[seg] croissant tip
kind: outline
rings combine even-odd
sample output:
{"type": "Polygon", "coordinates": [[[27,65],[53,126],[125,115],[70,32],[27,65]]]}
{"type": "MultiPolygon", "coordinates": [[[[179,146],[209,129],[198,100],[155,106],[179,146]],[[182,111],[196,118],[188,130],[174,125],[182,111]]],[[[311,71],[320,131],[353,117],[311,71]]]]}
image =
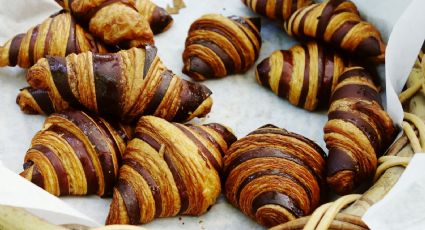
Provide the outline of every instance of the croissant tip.
{"type": "Polygon", "coordinates": [[[269,58],[266,58],[257,65],[256,70],[256,77],[258,82],[261,83],[265,80],[263,79],[268,79],[269,73],[271,69],[269,61],[269,58]]]}
{"type": "Polygon", "coordinates": [[[164,8],[160,7],[156,7],[156,8],[152,16],[152,20],[150,26],[154,34],[158,34],[165,31],[169,29],[173,23],[173,19],[172,17],[164,8]]]}

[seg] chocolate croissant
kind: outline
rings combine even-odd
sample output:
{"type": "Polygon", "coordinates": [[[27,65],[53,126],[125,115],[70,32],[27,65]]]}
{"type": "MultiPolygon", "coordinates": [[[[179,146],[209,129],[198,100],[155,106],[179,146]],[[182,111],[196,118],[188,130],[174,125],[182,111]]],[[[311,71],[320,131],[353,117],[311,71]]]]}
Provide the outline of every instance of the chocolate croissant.
{"type": "Polygon", "coordinates": [[[383,62],[384,60],[386,46],[379,31],[371,24],[363,20],[360,16],[356,6],[350,0],[330,0],[315,4],[300,9],[292,15],[285,25],[285,30],[292,36],[312,38],[318,39],[334,45],[348,52],[353,53],[359,57],[368,59],[377,62],[383,62]]]}
{"type": "Polygon", "coordinates": [[[237,138],[224,126],[218,124],[196,125],[185,125],[167,122],[163,119],[151,116],[145,116],[140,119],[135,132],[136,138],[129,143],[123,159],[123,165],[120,169],[119,179],[114,189],[113,198],[106,224],[138,224],[150,222],[155,218],[175,216],[179,214],[186,215],[200,215],[207,211],[210,206],[214,204],[221,191],[219,172],[222,166],[222,155],[237,138]]]}
{"type": "Polygon", "coordinates": [[[210,78],[220,78],[232,74],[245,72],[254,64],[260,52],[261,44],[260,30],[261,26],[259,18],[245,18],[236,16],[226,17],[216,14],[210,14],[202,16],[191,25],[186,42],[183,57],[184,65],[183,72],[196,80],[204,80],[210,78]]]}
{"type": "Polygon", "coordinates": [[[296,10],[301,8],[312,4],[312,0],[242,0],[242,2],[255,12],[264,16],[268,17],[269,19],[276,20],[286,21],[296,10]]]}
{"type": "Polygon", "coordinates": [[[291,104],[301,107],[311,111],[316,109],[318,106],[323,107],[328,106],[331,93],[337,84],[339,75],[343,72],[348,63],[343,57],[333,50],[313,42],[309,42],[304,45],[297,45],[288,50],[284,50],[276,51],[258,65],[256,69],[256,77],[259,84],[270,89],[281,98],[288,99],[291,104]]]}
{"type": "Polygon", "coordinates": [[[330,188],[340,195],[346,194],[352,191],[361,183],[365,182],[372,179],[376,170],[377,164],[377,157],[384,153],[394,138],[395,130],[392,120],[382,107],[378,89],[374,84],[370,75],[362,67],[354,67],[346,70],[339,78],[338,83],[332,95],[330,108],[328,114],[328,121],[324,128],[325,135],[324,137],[329,153],[327,165],[327,182],[330,188]]]}
{"type": "Polygon", "coordinates": [[[64,57],[69,54],[90,51],[97,53],[105,53],[106,51],[102,44],[93,39],[93,37],[84,30],[80,25],[76,24],[74,20],[68,12],[63,11],[51,16],[40,24],[30,29],[24,34],[19,34],[0,47],[0,67],[17,65],[23,68],[28,68],[36,63],[40,59],[49,55],[61,56],[64,57]]]}
{"type": "Polygon", "coordinates": [[[123,153],[125,149],[126,130],[120,126],[113,125],[98,117],[89,115],[80,111],[66,111],[66,112],[54,114],[47,118],[44,124],[43,129],[36,134],[32,140],[31,147],[27,152],[25,158],[24,170],[20,175],[52,194],[57,196],[74,195],[83,195],[96,194],[100,196],[110,196],[116,179],[118,175],[119,165],[123,153]]]}
{"type": "Polygon", "coordinates": [[[71,13],[79,22],[87,27],[90,33],[107,44],[114,46],[116,45],[122,48],[138,47],[142,45],[153,44],[153,33],[146,18],[140,14],[136,8],[136,4],[135,0],[54,0],[65,9],[70,11],[71,13]]]}
{"type": "MultiPolygon", "coordinates": [[[[27,72],[27,80],[33,89],[46,90],[55,111],[61,111],[70,107],[77,109],[83,108],[109,118],[119,119],[128,123],[135,121],[143,115],[154,115],[168,120],[183,121],[206,115],[212,107],[211,91],[203,85],[186,81],[176,76],[164,67],[157,55],[157,51],[155,47],[148,46],[144,48],[133,48],[129,50],[124,50],[117,53],[100,55],[88,52],[77,55],[73,54],[66,57],[49,57],[42,59],[27,72]]],[[[35,102],[41,107],[40,100],[33,100],[29,103],[20,103],[19,99],[32,97],[24,91],[18,96],[18,104],[27,106],[23,111],[29,111],[28,107],[35,107],[32,111],[41,111],[34,106],[35,102]]]]}
{"type": "Polygon", "coordinates": [[[300,135],[289,132],[271,125],[267,125],[260,128],[234,143],[226,153],[224,158],[225,194],[228,201],[248,216],[268,228],[309,214],[320,204],[322,186],[324,178],[325,166],[325,154],[321,148],[312,141],[300,135]]]}
{"type": "Polygon", "coordinates": [[[135,5],[138,12],[148,20],[151,29],[154,34],[158,34],[167,30],[171,27],[173,23],[173,19],[171,16],[164,8],[160,7],[154,3],[150,0],[135,0],[135,5]]]}

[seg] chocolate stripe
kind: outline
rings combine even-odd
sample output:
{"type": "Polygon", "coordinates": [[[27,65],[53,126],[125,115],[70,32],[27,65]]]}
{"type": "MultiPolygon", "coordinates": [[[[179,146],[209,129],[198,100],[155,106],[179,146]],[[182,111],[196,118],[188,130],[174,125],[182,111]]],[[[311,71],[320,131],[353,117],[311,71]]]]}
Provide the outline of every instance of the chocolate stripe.
{"type": "Polygon", "coordinates": [[[346,21],[335,31],[331,38],[332,43],[336,44],[341,45],[342,41],[343,40],[345,36],[353,27],[359,23],[359,21],[346,21]]]}
{"type": "Polygon", "coordinates": [[[304,51],[305,55],[304,76],[302,85],[302,89],[300,95],[298,106],[300,106],[304,107],[306,102],[309,90],[310,72],[310,51],[307,46],[303,46],[304,51]]]}
{"type": "Polygon", "coordinates": [[[12,66],[16,66],[17,64],[19,52],[21,45],[23,37],[24,39],[25,34],[19,34],[13,38],[9,48],[9,65],[12,66]]]}
{"type": "Polygon", "coordinates": [[[77,26],[73,18],[71,16],[70,22],[70,26],[69,35],[67,43],[66,52],[66,56],[72,53],[79,53],[80,51],[80,49],[77,41],[76,32],[76,26],[77,26]]]}
{"type": "Polygon", "coordinates": [[[311,11],[317,7],[317,6],[318,5],[314,6],[309,9],[308,10],[304,9],[301,11],[306,11],[302,18],[301,19],[298,29],[298,34],[304,36],[305,36],[304,30],[305,22],[307,18],[311,11]]]}
{"type": "MultiPolygon", "coordinates": [[[[188,193],[186,186],[183,179],[180,174],[177,168],[171,159],[167,152],[165,152],[163,156],[163,158],[171,172],[179,193],[181,204],[180,210],[179,213],[182,214],[187,210],[189,204],[189,200],[188,193]]],[[[144,141],[152,147],[158,152],[160,151],[161,145],[152,137],[149,134],[145,133],[137,132],[136,134],[137,138],[138,138],[144,141]]]]}
{"type": "Polygon", "coordinates": [[[286,153],[278,149],[273,148],[269,147],[259,147],[245,152],[232,160],[223,170],[226,178],[231,172],[234,169],[241,164],[250,160],[260,158],[278,158],[287,160],[295,163],[305,168],[315,177],[317,181],[321,181],[321,175],[318,175],[314,169],[309,165],[304,163],[303,160],[294,155],[286,153]]]}
{"type": "Polygon", "coordinates": [[[241,50],[240,45],[235,42],[237,41],[234,41],[234,38],[221,28],[217,28],[217,27],[206,24],[202,24],[198,22],[199,23],[194,23],[191,27],[189,31],[189,33],[197,30],[202,30],[214,32],[219,34],[226,38],[233,46],[236,50],[241,60],[241,62],[240,66],[244,67],[246,62],[244,52],[241,50]]]}
{"type": "Polygon", "coordinates": [[[288,51],[281,51],[281,52],[283,56],[283,67],[279,82],[278,95],[282,98],[288,98],[289,93],[290,89],[290,82],[292,77],[293,71],[293,57],[292,52],[288,51]]]}
{"type": "Polygon", "coordinates": [[[323,57],[324,59],[322,63],[323,65],[323,76],[321,84],[321,88],[318,92],[318,96],[319,106],[322,107],[328,106],[330,100],[333,83],[334,73],[334,64],[335,66],[334,59],[336,54],[334,53],[333,49],[329,49],[328,47],[322,47],[322,48],[324,55],[323,57]]]}
{"type": "Polygon", "coordinates": [[[326,29],[331,19],[335,9],[336,8],[346,0],[330,0],[326,5],[323,10],[321,15],[320,15],[318,24],[316,32],[316,37],[322,39],[323,39],[326,29]]]}
{"type": "Polygon", "coordinates": [[[241,192],[249,183],[259,178],[266,176],[275,176],[284,177],[288,179],[293,181],[304,189],[308,196],[311,203],[312,199],[312,193],[311,189],[302,182],[293,176],[284,172],[280,172],[279,170],[269,169],[261,171],[258,171],[252,174],[247,177],[239,184],[236,195],[236,200],[239,202],[241,192]]]}
{"type": "MultiPolygon", "coordinates": [[[[358,175],[359,171],[358,166],[356,160],[351,158],[344,150],[337,148],[333,148],[329,149],[329,160],[327,163],[327,177],[332,176],[338,172],[346,170],[351,171],[358,175]]],[[[356,176],[353,178],[357,178],[356,176]]]]}
{"type": "Polygon", "coordinates": [[[124,180],[120,179],[118,182],[116,187],[120,194],[124,202],[125,207],[129,218],[130,224],[135,225],[140,224],[140,209],[138,201],[136,191],[135,193],[134,189],[131,184],[124,180]]]}
{"type": "Polygon", "coordinates": [[[351,123],[361,130],[368,139],[372,145],[374,149],[375,153],[381,152],[380,151],[380,141],[379,136],[375,129],[366,121],[360,118],[358,115],[351,112],[337,110],[339,111],[334,111],[330,112],[328,116],[329,120],[333,120],[340,119],[351,123]]]}
{"type": "Polygon", "coordinates": [[[251,18],[252,23],[259,27],[260,28],[254,28],[247,22],[245,18],[237,16],[230,16],[229,19],[230,19],[237,23],[238,26],[243,32],[249,40],[253,47],[255,52],[255,56],[257,57],[259,53],[259,50],[252,39],[243,28],[248,29],[253,33],[260,45],[261,47],[261,41],[262,41],[260,33],[257,32],[257,30],[260,31],[261,27],[261,19],[259,18],[251,18]]]}
{"type": "Polygon", "coordinates": [[[70,132],[61,127],[53,125],[48,128],[48,130],[56,133],[62,138],[67,141],[68,144],[72,147],[73,151],[80,161],[84,171],[87,183],[87,194],[96,194],[99,188],[99,184],[97,175],[91,159],[82,141],[76,136],[70,132]]]}
{"type": "MultiPolygon", "coordinates": [[[[275,12],[274,12],[277,20],[278,19],[283,19],[283,13],[284,1],[287,1],[285,0],[275,0],[275,12]]],[[[294,12],[293,10],[292,14],[294,12]]]]}
{"type": "Polygon", "coordinates": [[[62,57],[54,57],[48,56],[47,59],[52,77],[52,78],[57,89],[62,98],[70,104],[73,108],[81,107],[80,104],[74,95],[71,89],[71,87],[68,81],[68,75],[67,68],[66,59],[62,57]]]}
{"type": "Polygon", "coordinates": [[[270,63],[270,58],[266,58],[257,65],[257,74],[261,85],[265,87],[270,89],[270,83],[269,81],[271,68],[270,63]]]}
{"type": "Polygon", "coordinates": [[[60,191],[60,195],[69,195],[69,187],[70,187],[68,179],[68,174],[65,168],[64,168],[60,159],[51,149],[46,146],[40,145],[33,145],[32,148],[44,154],[50,162],[55,170],[57,177],[59,185],[60,191]]]}
{"type": "Polygon", "coordinates": [[[27,88],[25,88],[30,94],[33,98],[37,104],[45,114],[51,114],[55,112],[54,107],[50,98],[47,91],[43,90],[36,89],[29,87],[27,88]]]}
{"type": "Polygon", "coordinates": [[[143,75],[143,79],[146,78],[152,64],[154,60],[157,55],[157,48],[149,45],[145,47],[145,55],[144,66],[143,75]]]}
{"type": "Polygon", "coordinates": [[[255,8],[255,10],[253,10],[259,14],[265,15],[266,13],[267,0],[257,0],[255,8]]]}
{"type": "Polygon", "coordinates": [[[362,40],[358,45],[355,50],[356,53],[361,56],[365,56],[368,57],[373,56],[377,56],[381,54],[380,43],[377,39],[377,38],[371,36],[367,38],[362,40]]]}
{"type": "MultiPolygon", "coordinates": [[[[49,25],[45,39],[44,44],[43,56],[45,57],[45,56],[49,55],[50,45],[52,38],[52,32],[51,27],[53,23],[53,22],[55,19],[53,18],[57,16],[53,16],[53,17],[50,21],[49,25]]],[[[61,14],[62,12],[61,10],[57,15],[61,14]]]]}
{"type": "Polygon", "coordinates": [[[37,25],[32,31],[31,37],[28,50],[28,54],[29,62],[31,66],[34,65],[34,54],[35,56],[34,49],[35,43],[38,35],[39,25],[37,25]]]}
{"type": "Polygon", "coordinates": [[[101,129],[102,129],[104,134],[112,145],[118,161],[118,165],[121,165],[121,161],[122,155],[123,154],[120,150],[116,141],[115,140],[114,135],[110,132],[112,132],[104,122],[98,117],[94,117],[96,116],[92,117],[94,122],[96,123],[100,130],[101,129]]]}
{"type": "Polygon", "coordinates": [[[32,175],[31,182],[43,189],[44,189],[45,184],[44,181],[44,177],[39,170],[37,165],[34,165],[32,175]]]}
{"type": "Polygon", "coordinates": [[[325,70],[326,56],[327,58],[325,51],[322,46],[318,45],[317,44],[318,54],[318,66],[317,85],[316,98],[319,102],[319,95],[322,90],[324,76],[325,70]]]}
{"type": "Polygon", "coordinates": [[[206,131],[202,128],[200,127],[195,125],[191,125],[187,124],[186,126],[190,128],[193,131],[204,138],[204,139],[208,140],[208,142],[212,143],[217,150],[219,150],[222,156],[224,155],[224,151],[220,144],[217,141],[217,140],[206,131]]]}
{"type": "Polygon", "coordinates": [[[156,34],[158,34],[165,30],[164,29],[168,27],[173,20],[173,18],[168,14],[166,10],[160,7],[155,7],[155,8],[152,14],[150,22],[150,29],[151,27],[153,33],[156,34]]]}
{"type": "Polygon", "coordinates": [[[268,191],[270,192],[266,192],[262,193],[255,198],[252,203],[252,209],[253,213],[256,213],[259,208],[266,205],[273,204],[281,206],[294,215],[298,218],[304,216],[305,214],[303,210],[301,210],[293,199],[285,194],[278,192],[272,191],[268,191]]]}
{"type": "Polygon", "coordinates": [[[206,148],[202,142],[198,140],[196,136],[188,130],[188,128],[182,125],[177,123],[173,123],[173,125],[182,131],[198,148],[198,153],[203,159],[207,164],[205,165],[209,168],[208,162],[214,167],[217,172],[221,172],[221,168],[218,162],[212,153],[206,148]]]}
{"type": "Polygon", "coordinates": [[[164,153],[164,160],[167,164],[172,174],[178,190],[180,198],[181,204],[179,214],[184,214],[187,209],[189,205],[189,198],[187,189],[183,179],[178,170],[178,169],[173,162],[168,154],[169,153],[164,153]]]}
{"type": "Polygon", "coordinates": [[[158,86],[155,90],[155,92],[148,104],[146,106],[143,114],[148,115],[153,115],[162,101],[165,96],[171,82],[173,78],[173,74],[169,71],[166,71],[160,74],[160,82],[158,86]]]}
{"type": "Polygon", "coordinates": [[[190,115],[192,113],[213,93],[204,85],[199,83],[197,83],[186,81],[182,81],[183,87],[180,96],[181,100],[179,106],[179,108],[173,120],[176,121],[183,121],[187,119],[190,115]]]}
{"type": "Polygon", "coordinates": [[[204,126],[212,129],[219,133],[223,138],[226,143],[228,148],[237,140],[237,137],[225,127],[222,125],[215,123],[211,123],[209,124],[205,124],[204,126]]]}
{"type": "Polygon", "coordinates": [[[160,191],[160,188],[152,176],[149,171],[148,171],[142,166],[134,160],[128,159],[124,161],[124,165],[127,165],[137,172],[140,176],[142,176],[148,185],[151,191],[155,204],[155,217],[159,217],[161,215],[162,211],[162,199],[160,191]]]}
{"type": "Polygon", "coordinates": [[[366,78],[372,80],[371,76],[362,68],[355,68],[344,72],[344,73],[340,75],[338,79],[338,83],[339,83],[349,78],[354,77],[361,77],[366,78]]]}
{"type": "Polygon", "coordinates": [[[103,173],[104,185],[104,196],[108,196],[112,195],[112,190],[116,177],[112,158],[110,148],[109,150],[108,142],[104,140],[105,137],[102,133],[99,128],[90,117],[86,114],[82,112],[78,111],[67,111],[59,114],[58,115],[70,121],[78,127],[84,134],[88,138],[98,157],[100,162],[103,173]]]}
{"type": "Polygon", "coordinates": [[[381,104],[381,100],[379,94],[374,89],[367,85],[349,84],[343,86],[339,88],[333,93],[331,103],[340,99],[347,98],[352,98],[361,99],[369,101],[375,101],[380,104],[381,104]]]}
{"type": "Polygon", "coordinates": [[[103,55],[99,54],[92,54],[93,62],[93,72],[95,85],[97,105],[98,110],[99,114],[105,115],[109,117],[117,118],[121,115],[122,102],[121,98],[122,92],[122,81],[121,62],[118,54],[107,54],[103,55]]]}
{"type": "MultiPolygon", "coordinates": [[[[199,39],[201,40],[196,40],[191,43],[192,44],[196,44],[201,45],[211,50],[220,58],[224,65],[227,73],[229,76],[229,74],[233,74],[235,70],[233,59],[218,45],[216,44],[212,41],[205,40],[203,39],[199,39]]],[[[199,72],[201,71],[197,71],[195,72],[199,72]]]]}

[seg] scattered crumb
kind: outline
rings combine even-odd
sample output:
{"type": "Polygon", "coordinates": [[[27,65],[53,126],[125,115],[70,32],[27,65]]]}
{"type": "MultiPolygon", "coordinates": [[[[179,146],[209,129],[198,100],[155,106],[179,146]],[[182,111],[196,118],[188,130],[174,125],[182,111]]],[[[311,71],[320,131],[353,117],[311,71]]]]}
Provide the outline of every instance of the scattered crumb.
{"type": "Polygon", "coordinates": [[[167,3],[166,10],[167,12],[171,14],[178,14],[180,10],[181,9],[186,7],[186,3],[185,5],[184,0],[173,0],[173,6],[171,6],[168,4],[167,3]]]}
{"type": "Polygon", "coordinates": [[[177,219],[182,220],[182,218],[180,217],[177,219]]]}

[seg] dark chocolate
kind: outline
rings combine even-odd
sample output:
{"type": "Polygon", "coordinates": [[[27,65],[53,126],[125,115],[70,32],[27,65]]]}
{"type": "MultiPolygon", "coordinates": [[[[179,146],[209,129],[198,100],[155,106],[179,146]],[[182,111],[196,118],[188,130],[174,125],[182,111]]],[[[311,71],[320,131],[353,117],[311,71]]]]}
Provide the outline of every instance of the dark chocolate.
{"type": "Polygon", "coordinates": [[[71,87],[68,80],[68,76],[66,60],[64,57],[56,57],[48,56],[47,59],[52,77],[52,78],[57,89],[63,99],[68,102],[73,108],[80,107],[82,106],[80,104],[74,95],[71,89],[71,87]]]}
{"type": "Polygon", "coordinates": [[[22,40],[25,36],[25,34],[19,34],[12,39],[9,49],[9,65],[12,66],[16,66],[18,61],[18,57],[22,40]]]}
{"type": "Polygon", "coordinates": [[[337,100],[345,98],[350,98],[363,99],[369,101],[375,101],[380,104],[381,104],[381,100],[380,96],[376,90],[367,85],[349,84],[348,84],[339,88],[335,91],[334,92],[331,99],[331,103],[337,100]]]}
{"type": "Polygon", "coordinates": [[[297,218],[304,216],[304,211],[299,208],[299,204],[296,203],[296,201],[287,195],[279,192],[271,191],[266,192],[262,193],[255,198],[252,203],[252,209],[253,213],[256,213],[259,208],[266,205],[273,204],[278,205],[284,208],[291,213],[297,218]]]}
{"type": "Polygon", "coordinates": [[[143,75],[143,79],[145,79],[148,74],[149,71],[154,60],[157,55],[157,49],[155,46],[147,45],[145,48],[145,55],[144,66],[143,75]]]}
{"type": "Polygon", "coordinates": [[[167,164],[171,172],[178,190],[180,198],[181,204],[180,211],[179,209],[179,214],[184,214],[186,211],[189,205],[189,197],[186,185],[176,166],[168,154],[169,153],[164,153],[164,160],[167,164]]]}
{"type": "Polygon", "coordinates": [[[321,15],[319,16],[319,20],[316,32],[316,37],[322,39],[324,38],[324,35],[327,27],[331,19],[334,14],[334,10],[341,4],[346,1],[344,0],[330,0],[326,5],[323,10],[321,15]]]}
{"type": "Polygon", "coordinates": [[[32,31],[31,37],[28,49],[28,54],[29,62],[31,66],[35,64],[34,57],[35,54],[34,49],[35,43],[37,39],[39,27],[39,25],[37,25],[32,31]]]}
{"type": "Polygon", "coordinates": [[[120,194],[122,198],[129,218],[130,224],[135,225],[140,224],[140,209],[136,193],[133,188],[131,184],[124,180],[120,179],[118,182],[116,187],[120,194]]]}
{"type": "MultiPolygon", "coordinates": [[[[217,44],[212,41],[201,39],[203,40],[196,40],[191,43],[194,44],[198,44],[203,46],[206,47],[211,50],[220,58],[224,65],[227,73],[227,75],[232,74],[235,72],[235,65],[232,58],[217,44]]],[[[203,75],[202,72],[194,71],[200,73],[203,75]]],[[[190,63],[192,64],[191,66],[191,68],[194,63],[190,63]]]]}
{"type": "Polygon", "coordinates": [[[356,48],[355,52],[360,56],[367,56],[365,57],[372,56],[377,56],[381,55],[380,42],[374,37],[371,36],[367,38],[363,40],[362,40],[356,48]]]}
{"type": "Polygon", "coordinates": [[[152,17],[150,23],[150,29],[151,27],[152,31],[154,34],[158,34],[162,32],[163,30],[167,28],[169,24],[173,21],[173,18],[168,14],[166,10],[160,7],[156,7],[153,12],[152,17]]]}
{"type": "Polygon", "coordinates": [[[303,46],[305,55],[304,75],[303,80],[302,87],[298,104],[298,106],[300,106],[304,107],[306,102],[309,90],[310,72],[310,51],[307,46],[303,46]]]}
{"type": "Polygon", "coordinates": [[[29,87],[27,88],[26,88],[37,104],[44,113],[48,115],[54,113],[55,111],[53,104],[49,95],[47,91],[43,90],[36,89],[29,87]]]}
{"type": "Polygon", "coordinates": [[[265,87],[270,89],[270,85],[269,80],[270,76],[269,74],[271,69],[270,62],[270,58],[266,58],[258,64],[256,69],[257,69],[258,78],[260,82],[261,85],[265,87]]]}
{"type": "Polygon", "coordinates": [[[281,51],[283,58],[283,67],[279,82],[278,95],[282,98],[288,98],[289,93],[290,89],[290,82],[292,77],[293,69],[293,57],[292,52],[288,51],[281,51]]]}
{"type": "Polygon", "coordinates": [[[212,93],[205,85],[198,83],[186,81],[183,81],[183,87],[180,96],[181,100],[179,106],[179,108],[173,120],[176,121],[185,121],[190,115],[192,113],[209,97],[212,93]]]}
{"type": "Polygon", "coordinates": [[[224,139],[227,145],[227,147],[230,147],[237,139],[237,137],[235,135],[222,125],[217,123],[211,123],[203,125],[214,130],[220,134],[224,139]]]}
{"type": "Polygon", "coordinates": [[[335,44],[341,45],[342,42],[344,38],[353,27],[359,23],[359,21],[346,21],[335,31],[331,38],[331,41],[335,44]]]}
{"type": "Polygon", "coordinates": [[[332,176],[338,172],[346,170],[354,172],[356,174],[358,173],[359,167],[356,163],[356,161],[349,156],[344,150],[337,148],[332,148],[330,149],[329,150],[329,155],[327,165],[327,176],[332,176]]]}

